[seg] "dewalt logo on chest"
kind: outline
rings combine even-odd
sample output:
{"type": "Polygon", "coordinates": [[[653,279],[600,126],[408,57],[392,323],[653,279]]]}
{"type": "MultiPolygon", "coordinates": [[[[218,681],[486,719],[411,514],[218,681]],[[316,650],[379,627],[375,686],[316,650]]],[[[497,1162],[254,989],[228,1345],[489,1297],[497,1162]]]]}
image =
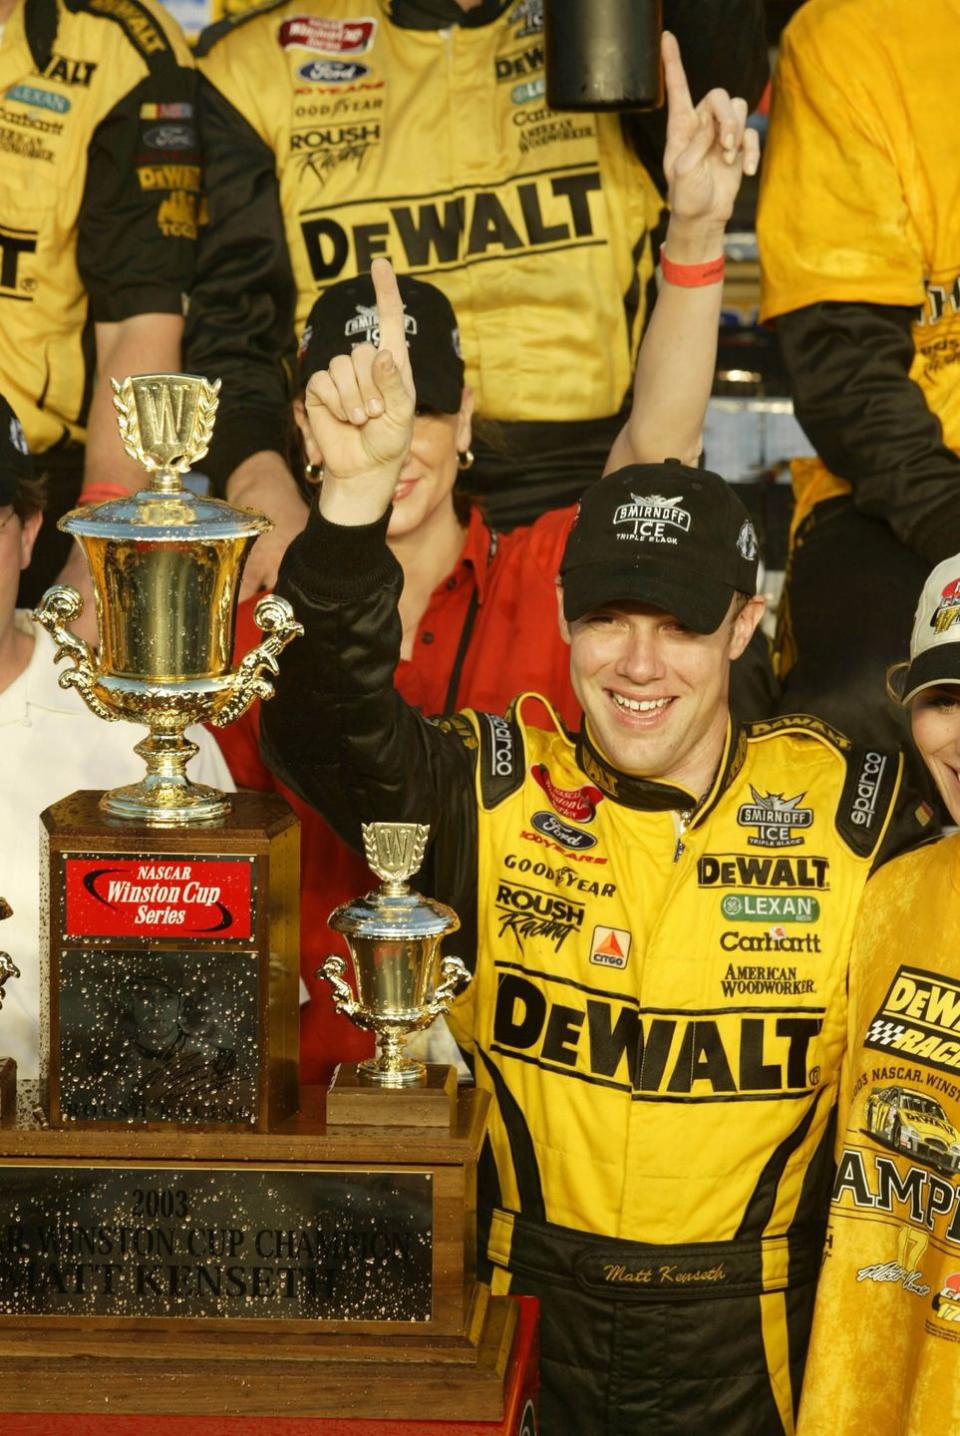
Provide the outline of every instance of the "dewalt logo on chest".
{"type": "Polygon", "coordinates": [[[824,1008],[806,1007],[799,1011],[780,1006],[758,1013],[756,1008],[646,1013],[633,1001],[581,986],[568,978],[549,994],[517,964],[498,962],[498,985],[491,1050],[508,1057],[514,1055],[545,1070],[628,1092],[637,1100],[753,1100],[774,1094],[801,1096],[817,1083],[810,1048],[823,1026],[824,1008]]]}

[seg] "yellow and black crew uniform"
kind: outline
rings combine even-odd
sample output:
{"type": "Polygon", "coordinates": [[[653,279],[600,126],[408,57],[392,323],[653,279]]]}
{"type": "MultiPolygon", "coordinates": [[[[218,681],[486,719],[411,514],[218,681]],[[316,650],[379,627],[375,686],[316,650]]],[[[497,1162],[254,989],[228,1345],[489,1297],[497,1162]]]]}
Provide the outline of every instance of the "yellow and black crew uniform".
{"type": "Polygon", "coordinates": [[[451,1026],[494,1102],[481,1179],[481,1242],[496,1291],[534,1292],[541,1298],[544,1432],[595,1436],[684,1436],[707,1429],[728,1436],[771,1436],[792,1431],[821,1250],[833,1150],[833,1112],[845,1034],[847,961],[860,891],[885,839],[901,770],[898,757],[854,745],[812,717],[741,727],[730,721],[720,768],[706,797],[613,770],[585,732],[572,739],[533,694],[504,718],[468,712],[432,724],[406,706],[391,686],[401,638],[396,605],[403,574],[385,544],[387,519],[359,528],[332,526],[315,510],[286,556],[278,587],[293,603],[307,634],[283,659],[276,700],[263,715],[264,752],[273,767],[357,846],[361,820],[414,820],[432,825],[424,885],[462,915],[455,951],[475,958],[473,983],[451,1011],[451,1026]]]}
{"type": "Polygon", "coordinates": [[[960,177],[945,111],[955,95],[960,58],[960,25],[954,0],[928,0],[920,13],[905,0],[808,0],[782,35],[761,187],[757,226],[762,264],[762,318],[775,322],[798,417],[820,457],[793,465],[797,508],[780,655],[788,705],[808,707],[856,736],[889,742],[905,737],[905,727],[883,697],[884,669],[907,653],[915,596],[933,565],[960,550],[960,177]]]}
{"type": "MultiPolygon", "coordinates": [[[[198,55],[210,225],[201,238],[199,276],[188,319],[189,366],[224,379],[222,413],[207,465],[219,485],[244,458],[261,449],[287,450],[289,392],[285,373],[316,297],[332,283],[368,271],[375,255],[442,288],[458,315],[466,372],[480,414],[504,424],[506,450],[481,450],[470,484],[479,493],[493,486],[494,518],[516,524],[572,499],[601,471],[630,391],[636,350],[647,317],[664,206],[662,116],[554,113],[546,106],[542,6],[534,0],[491,0],[466,11],[454,0],[280,0],[212,26],[201,38],[198,55]]],[[[762,5],[756,0],[666,0],[665,17],[678,36],[694,95],[719,84],[756,99],[766,77],[762,5]]]]}
{"type": "Polygon", "coordinates": [[[145,313],[180,313],[192,279],[201,167],[195,118],[195,74],[188,48],[175,23],[154,0],[20,0],[4,27],[0,44],[0,313],[4,338],[0,351],[0,390],[16,411],[39,468],[50,473],[52,515],[43,529],[56,537],[53,518],[73,503],[81,485],[86,422],[95,373],[94,323],[114,323],[145,313]]]}

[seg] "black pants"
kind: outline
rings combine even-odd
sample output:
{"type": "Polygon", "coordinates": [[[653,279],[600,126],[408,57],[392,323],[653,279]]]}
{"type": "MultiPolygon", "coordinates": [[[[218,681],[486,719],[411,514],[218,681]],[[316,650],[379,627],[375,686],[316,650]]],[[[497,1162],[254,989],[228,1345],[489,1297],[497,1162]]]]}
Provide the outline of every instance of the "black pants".
{"type": "Polygon", "coordinates": [[[789,1289],[763,1279],[763,1244],[758,1238],[691,1245],[656,1246],[589,1235],[517,1215],[514,1220],[509,1262],[512,1292],[535,1295],[540,1299],[541,1436],[782,1436],[784,1425],[773,1393],[761,1326],[761,1300],[784,1305],[789,1351],[790,1383],[794,1404],[798,1401],[822,1248],[822,1228],[790,1236],[788,1261],[778,1263],[781,1271],[789,1270],[789,1289]]]}

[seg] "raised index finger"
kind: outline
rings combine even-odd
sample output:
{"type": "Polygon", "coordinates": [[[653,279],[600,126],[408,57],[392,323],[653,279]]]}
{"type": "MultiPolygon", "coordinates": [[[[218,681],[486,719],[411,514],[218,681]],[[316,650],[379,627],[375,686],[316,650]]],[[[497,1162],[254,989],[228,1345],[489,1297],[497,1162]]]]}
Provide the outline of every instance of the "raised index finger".
{"type": "Polygon", "coordinates": [[[403,303],[395,273],[389,261],[379,256],[372,262],[371,271],[379,319],[379,350],[390,350],[399,368],[403,365],[406,347],[403,303]]]}
{"type": "Polygon", "coordinates": [[[668,105],[668,118],[674,118],[693,111],[693,104],[680,54],[679,46],[675,36],[665,29],[662,36],[661,51],[664,67],[664,74],[668,105]]]}

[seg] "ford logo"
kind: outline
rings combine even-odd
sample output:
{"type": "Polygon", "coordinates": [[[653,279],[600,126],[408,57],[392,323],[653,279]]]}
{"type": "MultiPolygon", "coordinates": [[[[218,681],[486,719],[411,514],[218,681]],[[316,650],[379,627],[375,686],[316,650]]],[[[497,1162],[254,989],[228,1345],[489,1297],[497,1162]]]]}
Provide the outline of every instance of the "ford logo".
{"type": "Polygon", "coordinates": [[[161,150],[184,150],[197,148],[197,134],[190,126],[170,124],[152,128],[144,134],[144,143],[151,148],[161,150]]]}
{"type": "Polygon", "coordinates": [[[542,834],[573,850],[587,849],[596,846],[597,840],[594,835],[573,827],[560,820],[555,814],[541,810],[534,814],[531,821],[534,827],[542,834]]]}
{"type": "Polygon", "coordinates": [[[347,62],[335,60],[314,60],[300,66],[297,72],[300,78],[309,82],[320,84],[329,83],[338,84],[360,79],[370,73],[368,66],[358,62],[347,62]]]}

